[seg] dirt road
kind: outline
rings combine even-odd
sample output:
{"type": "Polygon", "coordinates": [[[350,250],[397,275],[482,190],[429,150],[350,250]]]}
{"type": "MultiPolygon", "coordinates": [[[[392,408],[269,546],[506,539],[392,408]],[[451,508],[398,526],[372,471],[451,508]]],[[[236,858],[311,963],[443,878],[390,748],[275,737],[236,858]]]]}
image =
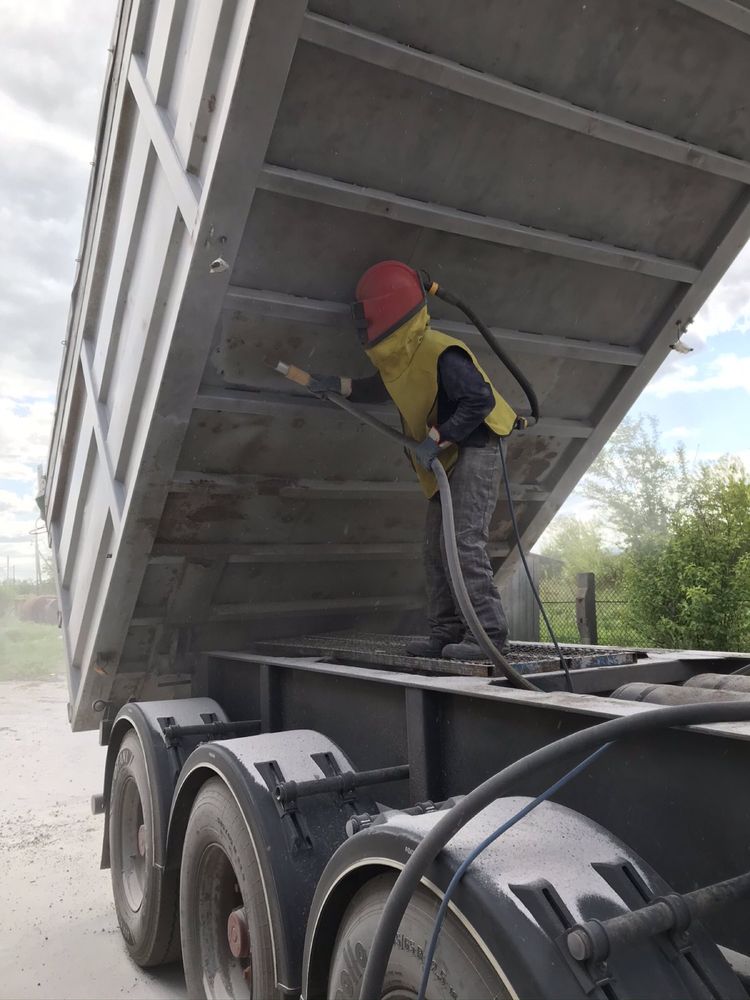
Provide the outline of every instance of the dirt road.
{"type": "Polygon", "coordinates": [[[186,996],[181,968],[173,966],[150,975],[133,964],[125,951],[111,903],[109,872],[99,870],[103,818],[90,815],[90,795],[101,790],[104,756],[95,733],[72,734],[67,723],[65,682],[61,680],[45,682],[0,682],[0,759],[2,766],[0,809],[0,993],[1,999],[42,998],[73,1000],[80,998],[182,998],[186,996]]]}

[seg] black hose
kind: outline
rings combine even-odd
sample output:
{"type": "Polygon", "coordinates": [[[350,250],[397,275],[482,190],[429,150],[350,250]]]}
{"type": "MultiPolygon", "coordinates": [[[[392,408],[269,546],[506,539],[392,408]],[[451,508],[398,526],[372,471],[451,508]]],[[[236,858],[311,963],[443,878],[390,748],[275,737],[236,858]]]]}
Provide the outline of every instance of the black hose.
{"type": "Polygon", "coordinates": [[[539,420],[539,406],[536,394],[531,384],[516,364],[497,343],[490,330],[469,306],[456,296],[430,280],[428,275],[423,274],[423,281],[428,292],[460,310],[478,330],[493,352],[507,369],[522,389],[528,401],[532,418],[535,423],[539,420]]]}
{"type": "Polygon", "coordinates": [[[542,748],[513,763],[480,785],[453,806],[426,835],[414,851],[396,880],[384,907],[371,945],[359,995],[360,1000],[379,1000],[389,959],[396,935],[411,898],[431,865],[450,840],[483,809],[497,798],[508,793],[510,787],[548,765],[557,764],[575,755],[583,755],[605,743],[670,727],[725,722],[750,721],[750,702],[728,702],[671,707],[644,711],[637,714],[608,721],[572,734],[542,748]]]}
{"type": "Polygon", "coordinates": [[[417,1000],[424,1000],[429,982],[430,973],[440,931],[452,897],[465,873],[481,853],[494,843],[505,833],[540,805],[549,800],[566,785],[585,770],[613,744],[607,742],[572,768],[543,792],[532,800],[528,802],[509,819],[504,822],[475,847],[464,859],[454,873],[441,901],[435,921],[431,938],[425,952],[422,980],[417,1000]]]}
{"type": "Polygon", "coordinates": [[[472,604],[461,570],[457,547],[452,499],[448,478],[445,470],[439,460],[435,459],[432,464],[432,471],[437,480],[440,494],[442,517],[442,528],[449,573],[453,587],[454,595],[466,622],[481,648],[495,666],[505,673],[509,680],[517,687],[533,691],[540,690],[509,663],[492,641],[481,623],[472,604]]]}
{"type": "MultiPolygon", "coordinates": [[[[440,494],[442,513],[442,527],[450,578],[458,605],[479,646],[487,657],[505,676],[514,687],[535,691],[540,690],[522,675],[495,646],[483,627],[472,604],[462,573],[457,546],[451,493],[447,475],[440,461],[436,458],[432,465],[432,472],[436,477],[440,494]]],[[[324,394],[328,400],[402,446],[412,451],[417,447],[416,442],[359,408],[336,392],[324,394]]]]}
{"type": "MultiPolygon", "coordinates": [[[[533,422],[539,422],[539,406],[536,394],[532,386],[518,367],[496,342],[491,332],[471,308],[455,295],[444,289],[431,279],[426,271],[421,271],[420,275],[425,291],[460,309],[478,330],[501,363],[507,368],[522,389],[528,400],[533,422]]],[[[503,448],[502,439],[500,443],[502,465],[506,494],[517,546],[529,585],[556,651],[569,691],[574,691],[570,670],[561,649],[537,589],[526,558],[517,521],[503,448]]]]}
{"type": "Polygon", "coordinates": [[[518,551],[524,568],[531,591],[540,611],[553,644],[566,679],[568,690],[572,693],[574,689],[571,674],[566,660],[561,649],[539,594],[526,558],[517,521],[505,456],[504,443],[500,440],[500,453],[507,500],[518,551]]]}

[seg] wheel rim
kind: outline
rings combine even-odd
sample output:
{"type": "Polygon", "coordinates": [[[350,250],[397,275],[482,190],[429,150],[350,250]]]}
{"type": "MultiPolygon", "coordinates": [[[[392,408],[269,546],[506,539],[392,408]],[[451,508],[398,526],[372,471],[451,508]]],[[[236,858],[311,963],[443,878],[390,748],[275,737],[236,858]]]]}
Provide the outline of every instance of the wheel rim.
{"type": "Polygon", "coordinates": [[[222,848],[215,844],[207,847],[202,856],[197,870],[197,918],[201,964],[206,995],[212,998],[252,998],[252,963],[249,932],[244,904],[234,869],[228,857],[222,848]]]}
{"type": "Polygon", "coordinates": [[[123,787],[120,812],[120,832],[122,881],[125,897],[130,908],[136,913],[143,903],[146,880],[146,867],[147,833],[144,821],[143,807],[137,785],[133,778],[128,778],[123,787]]]}

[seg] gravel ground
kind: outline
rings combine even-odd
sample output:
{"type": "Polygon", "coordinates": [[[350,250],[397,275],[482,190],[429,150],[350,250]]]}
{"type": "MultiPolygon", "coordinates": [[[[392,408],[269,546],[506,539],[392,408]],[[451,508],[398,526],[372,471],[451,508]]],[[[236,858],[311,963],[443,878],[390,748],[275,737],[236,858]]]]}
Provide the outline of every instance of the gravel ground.
{"type": "Polygon", "coordinates": [[[44,682],[0,682],[0,759],[3,771],[0,818],[0,997],[6,1000],[25,998],[70,998],[186,998],[182,968],[174,965],[148,974],[131,962],[124,948],[111,901],[109,872],[99,870],[103,818],[90,815],[90,795],[101,790],[105,750],[99,747],[97,733],[72,734],[67,723],[65,682],[61,679],[44,682]]]}

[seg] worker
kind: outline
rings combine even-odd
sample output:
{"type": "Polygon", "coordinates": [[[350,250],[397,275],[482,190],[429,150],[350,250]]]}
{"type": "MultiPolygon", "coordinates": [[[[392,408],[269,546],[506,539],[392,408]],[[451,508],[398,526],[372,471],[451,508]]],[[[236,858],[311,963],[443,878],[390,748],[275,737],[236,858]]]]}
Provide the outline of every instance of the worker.
{"type": "Polygon", "coordinates": [[[421,275],[404,263],[386,260],[368,268],[357,284],[353,313],[361,343],[378,372],[368,378],[353,379],[315,373],[308,388],[315,393],[337,392],[356,403],[373,404],[392,399],[399,410],[406,435],[419,442],[411,460],[428,501],[424,545],[429,636],[412,641],[406,648],[409,655],[464,660],[486,659],[463,620],[452,593],[443,545],[441,503],[431,465],[437,456],[450,476],[459,560],[471,601],[486,632],[500,651],[507,649],[508,624],[494,579],[488,548],[490,524],[497,501],[501,474],[500,439],[511,432],[517,415],[494,388],[473,353],[462,341],[432,329],[421,275]]]}

